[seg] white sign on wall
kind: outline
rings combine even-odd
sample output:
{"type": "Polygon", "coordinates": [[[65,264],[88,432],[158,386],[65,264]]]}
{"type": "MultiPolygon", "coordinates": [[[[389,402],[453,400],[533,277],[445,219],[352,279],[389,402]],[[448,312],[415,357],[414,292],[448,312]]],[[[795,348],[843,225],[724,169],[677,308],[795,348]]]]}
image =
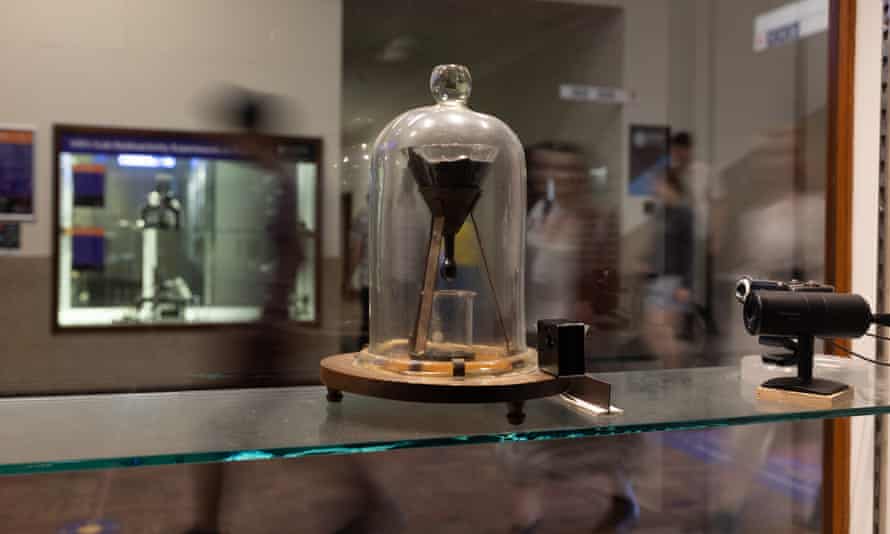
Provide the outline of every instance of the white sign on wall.
{"type": "Polygon", "coordinates": [[[559,97],[563,100],[612,104],[623,103],[627,102],[631,99],[629,93],[623,89],[610,87],[604,87],[576,84],[563,84],[559,86],[559,97]]]}
{"type": "Polygon", "coordinates": [[[827,31],[829,19],[829,0],[799,0],[769,11],[754,18],[753,51],[759,52],[786,44],[808,36],[827,31]]]}

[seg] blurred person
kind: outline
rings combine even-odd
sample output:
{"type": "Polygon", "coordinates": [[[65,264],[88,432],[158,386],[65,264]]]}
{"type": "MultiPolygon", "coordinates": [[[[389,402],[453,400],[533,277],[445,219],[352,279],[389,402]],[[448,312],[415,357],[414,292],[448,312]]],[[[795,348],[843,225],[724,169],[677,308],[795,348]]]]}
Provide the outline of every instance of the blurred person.
{"type": "MultiPolygon", "coordinates": [[[[292,355],[289,345],[293,340],[288,330],[290,319],[290,296],[293,291],[299,266],[303,260],[297,224],[296,180],[287,167],[281,163],[273,147],[261,133],[270,126],[274,111],[282,105],[282,99],[268,95],[263,95],[240,88],[226,87],[211,97],[205,110],[212,120],[224,123],[227,128],[236,127],[241,131],[233,145],[234,149],[247,155],[252,163],[266,171],[275,178],[274,206],[269,206],[273,217],[267,228],[268,238],[272,244],[273,270],[267,281],[259,320],[249,331],[242,351],[246,355],[243,371],[247,383],[259,381],[284,369],[292,355]]],[[[195,471],[196,524],[187,534],[215,534],[220,532],[221,503],[225,490],[225,464],[213,464],[195,471]]]]}
{"type": "MultiPolygon", "coordinates": [[[[797,277],[822,281],[824,274],[825,197],[824,142],[814,143],[807,151],[802,134],[808,128],[820,133],[813,138],[825,139],[825,112],[821,111],[806,117],[794,127],[778,128],[758,134],[747,151],[730,164],[725,166],[720,178],[727,191],[714,213],[718,226],[714,234],[716,310],[720,312],[721,335],[719,348],[733,358],[732,364],[737,365],[738,356],[762,352],[756,340],[744,329],[740,307],[734,300],[734,285],[738,277],[745,274],[767,279],[786,280],[797,277]]],[[[759,427],[735,427],[722,431],[728,434],[729,454],[733,461],[733,484],[724,486],[711,505],[713,525],[722,532],[736,532],[741,511],[754,480],[765,466],[776,435],[773,424],[759,427]]]]}
{"type": "Polygon", "coordinates": [[[537,320],[545,318],[569,318],[591,324],[594,320],[594,303],[589,290],[602,249],[598,245],[608,237],[603,234],[608,230],[601,222],[605,220],[594,205],[594,191],[587,172],[583,154],[579,148],[569,144],[543,143],[528,149],[530,189],[543,192],[528,212],[526,257],[527,269],[527,316],[529,331],[535,332],[537,320]]]}
{"type": "Polygon", "coordinates": [[[725,188],[719,175],[713,174],[710,166],[706,162],[695,159],[695,141],[693,135],[685,130],[672,135],[670,143],[669,168],[677,177],[687,190],[689,203],[693,210],[696,224],[695,231],[697,240],[706,237],[709,231],[709,219],[711,204],[726,197],[725,188]]]}
{"type": "Polygon", "coordinates": [[[657,176],[654,186],[656,205],[653,233],[652,255],[649,266],[649,279],[646,289],[643,316],[643,337],[650,353],[660,357],[664,366],[670,368],[680,366],[684,347],[680,339],[683,318],[689,307],[692,298],[694,234],[693,225],[694,215],[688,201],[687,190],[678,174],[669,169],[657,176]]]}
{"type": "MultiPolygon", "coordinates": [[[[606,219],[595,205],[595,195],[581,148],[561,143],[543,143],[527,148],[529,188],[538,198],[530,208],[527,219],[527,317],[529,333],[536,333],[537,319],[566,318],[592,323],[597,309],[593,288],[600,277],[597,272],[598,261],[604,252],[600,245],[609,239],[606,219]]],[[[591,448],[590,440],[572,440],[535,443],[505,443],[498,447],[499,458],[513,485],[512,533],[534,534],[545,519],[545,498],[549,484],[569,480],[589,489],[588,500],[591,514],[599,518],[594,532],[619,532],[635,523],[639,515],[639,509],[628,475],[632,461],[628,460],[628,451],[633,451],[642,444],[635,436],[607,441],[591,448]]]]}
{"type": "Polygon", "coordinates": [[[529,292],[528,299],[530,329],[535,330],[537,318],[554,318],[563,317],[577,319],[589,324],[592,320],[591,304],[584,301],[581,290],[583,266],[581,260],[583,240],[585,230],[583,216],[577,208],[582,201],[573,195],[557,194],[551,206],[541,206],[540,214],[535,207],[527,232],[527,250],[529,262],[529,292]]]}
{"type": "Polygon", "coordinates": [[[688,191],[688,199],[694,215],[694,231],[695,245],[693,258],[694,274],[692,285],[692,311],[699,314],[707,323],[709,333],[715,333],[717,329],[712,315],[713,263],[716,244],[719,240],[718,231],[722,227],[720,223],[721,207],[726,196],[725,187],[720,175],[712,173],[711,167],[705,162],[695,158],[695,139],[692,134],[686,131],[680,131],[673,135],[670,142],[669,169],[678,176],[680,181],[688,191]]]}
{"type": "MultiPolygon", "coordinates": [[[[234,149],[247,155],[253,163],[275,178],[277,189],[271,197],[275,205],[270,207],[271,219],[267,231],[274,258],[272,272],[266,281],[265,295],[260,317],[245,339],[243,375],[246,381],[266,386],[287,374],[295,360],[299,360],[299,338],[292,329],[290,304],[300,263],[304,261],[302,239],[297,223],[297,199],[296,178],[292,173],[291,166],[281,163],[274,143],[262,134],[272,128],[275,117],[286,107],[282,98],[238,88],[225,88],[214,98],[210,98],[209,115],[226,126],[240,129],[241,133],[233,144],[234,149]]],[[[341,464],[341,469],[328,471],[327,482],[331,487],[342,487],[341,495],[359,493],[358,506],[339,516],[336,521],[340,526],[334,531],[338,534],[353,534],[375,532],[399,532],[401,521],[400,513],[359,462],[349,460],[341,464]]],[[[186,534],[217,534],[222,531],[222,502],[226,494],[226,476],[225,463],[207,465],[205,469],[196,472],[195,488],[197,505],[195,526],[186,534]]]]}
{"type": "Polygon", "coordinates": [[[580,486],[586,489],[586,507],[591,516],[596,518],[596,525],[591,532],[597,533],[629,531],[639,520],[640,510],[631,482],[631,475],[639,470],[645,463],[641,449],[645,444],[641,436],[610,436],[606,442],[592,443],[597,438],[532,442],[508,442],[498,446],[499,459],[512,485],[513,501],[511,532],[515,534],[535,534],[546,519],[546,496],[551,485],[571,481],[574,487],[580,486]]]}
{"type": "MultiPolygon", "coordinates": [[[[756,341],[744,330],[739,307],[734,301],[733,291],[736,280],[742,275],[751,275],[766,279],[789,280],[793,278],[824,280],[825,188],[824,152],[815,146],[810,154],[804,153],[800,137],[801,127],[773,129],[760,135],[752,142],[752,147],[723,171],[723,180],[729,193],[722,207],[720,241],[715,247],[719,252],[715,262],[719,286],[714,296],[725,301],[717,308],[724,312],[721,321],[728,335],[721,337],[725,351],[730,353],[756,346],[756,341]]],[[[806,127],[820,128],[821,113],[805,118],[806,127]]]]}

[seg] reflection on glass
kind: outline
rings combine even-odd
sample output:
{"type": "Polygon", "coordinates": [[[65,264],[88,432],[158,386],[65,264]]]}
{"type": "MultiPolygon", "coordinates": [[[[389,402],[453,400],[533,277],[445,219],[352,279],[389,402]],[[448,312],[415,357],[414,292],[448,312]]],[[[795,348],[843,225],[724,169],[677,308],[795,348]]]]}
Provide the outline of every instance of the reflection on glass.
{"type": "MultiPolygon", "coordinates": [[[[484,5],[425,2],[422,18],[398,2],[344,1],[342,130],[344,190],[352,191],[353,212],[362,212],[369,171],[359,158],[389,118],[409,106],[426,104],[425,89],[411,83],[451,51],[478,76],[472,104],[509,124],[525,144],[528,179],[524,334],[534,347],[536,319],[560,317],[584,321],[592,325],[586,363],[593,371],[739,365],[740,356],[764,350],[744,330],[732,286],[741,273],[782,280],[823,278],[828,98],[828,2],[789,2],[785,0],[615,3],[511,1],[491,0],[484,5]],[[804,35],[776,25],[805,4],[808,29],[804,35]],[[463,24],[443,30],[445,22],[457,19],[463,24]]],[[[780,512],[760,517],[746,508],[756,487],[793,457],[804,456],[819,464],[820,437],[808,427],[790,425],[782,429],[744,428],[678,441],[685,452],[707,450],[690,472],[679,475],[670,468],[676,454],[646,459],[670,477],[704,477],[701,487],[721,488],[723,495],[701,505],[703,515],[691,521],[675,510],[683,506],[678,484],[665,482],[659,507],[643,504],[643,526],[683,525],[690,530],[745,531],[761,526],[807,531],[819,527],[813,501],[819,490],[818,476],[807,478],[807,493],[788,496],[780,512]],[[783,446],[772,446],[782,434],[783,446]]],[[[609,472],[607,456],[553,444],[544,452],[518,446],[519,465],[545,465],[518,489],[518,531],[548,522],[538,490],[554,478],[572,478],[579,470],[565,458],[585,458],[592,465],[577,483],[626,497],[623,479],[639,490],[645,483],[609,472]]],[[[428,233],[406,224],[389,228],[409,258],[421,257],[428,233]]],[[[415,220],[428,214],[420,202],[414,212],[400,220],[415,220]]],[[[392,276],[400,276],[399,255],[392,257],[392,276]]],[[[651,492],[637,491],[642,501],[651,498],[651,492]]],[[[707,499],[707,490],[687,499],[707,499]]],[[[403,198],[417,196],[408,188],[403,198]]]]}
{"type": "MultiPolygon", "coordinates": [[[[668,2],[657,6],[603,6],[572,2],[493,2],[484,9],[429,3],[421,20],[398,8],[398,2],[369,6],[357,1],[344,2],[344,96],[343,100],[344,188],[353,190],[353,213],[363,210],[369,168],[360,161],[384,124],[405,107],[427,103],[426,88],[411,81],[422,78],[442,51],[455,49],[469,66],[486,66],[471,103],[509,124],[525,144],[528,175],[526,290],[527,333],[533,342],[537,318],[558,317],[583,320],[593,326],[589,363],[600,368],[705,366],[735,360],[739,354],[757,350],[756,341],[743,334],[730,284],[744,272],[775,279],[821,278],[823,261],[828,35],[823,21],[805,35],[756,41],[787,2],[774,0],[741,3],[721,0],[703,3],[668,2]],[[441,21],[455,16],[466,22],[457,32],[441,32],[441,21]],[[380,50],[364,45],[381,42],[380,50]]],[[[406,249],[415,239],[407,226],[390,229],[406,249]]],[[[392,134],[422,136],[427,124],[422,120],[392,134]]],[[[828,20],[821,2],[807,3],[812,21],[828,20]]]]}

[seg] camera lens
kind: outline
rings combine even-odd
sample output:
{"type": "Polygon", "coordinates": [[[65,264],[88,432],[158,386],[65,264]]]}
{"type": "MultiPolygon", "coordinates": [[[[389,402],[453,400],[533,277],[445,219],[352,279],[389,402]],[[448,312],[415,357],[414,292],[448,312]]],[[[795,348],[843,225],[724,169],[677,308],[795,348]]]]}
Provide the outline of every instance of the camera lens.
{"type": "Polygon", "coordinates": [[[752,335],[758,335],[760,327],[760,322],[762,310],[761,300],[757,294],[755,293],[744,300],[743,313],[743,319],[746,330],[752,335]]]}

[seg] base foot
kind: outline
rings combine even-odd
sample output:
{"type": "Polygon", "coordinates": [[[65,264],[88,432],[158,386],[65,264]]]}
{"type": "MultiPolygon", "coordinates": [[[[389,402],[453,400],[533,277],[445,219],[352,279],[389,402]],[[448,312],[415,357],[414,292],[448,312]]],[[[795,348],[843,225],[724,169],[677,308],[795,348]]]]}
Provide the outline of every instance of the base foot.
{"type": "Polygon", "coordinates": [[[341,402],[343,398],[343,394],[342,391],[330,388],[327,388],[327,392],[326,397],[327,401],[332,402],[341,402]]]}
{"type": "Polygon", "coordinates": [[[524,421],[526,416],[524,412],[524,401],[512,401],[508,403],[508,409],[507,418],[510,424],[517,425],[522,424],[524,421]]]}

